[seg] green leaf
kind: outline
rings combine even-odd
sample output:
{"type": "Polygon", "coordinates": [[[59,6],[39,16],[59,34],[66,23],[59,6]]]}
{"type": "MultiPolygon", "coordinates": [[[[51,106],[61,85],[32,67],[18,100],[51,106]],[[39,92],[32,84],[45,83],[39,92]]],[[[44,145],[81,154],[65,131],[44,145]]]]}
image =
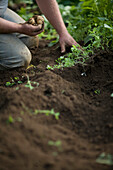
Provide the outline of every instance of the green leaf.
{"type": "Polygon", "coordinates": [[[22,84],[23,82],[22,81],[18,81],[18,84],[22,84]]]}
{"type": "Polygon", "coordinates": [[[7,121],[7,123],[14,123],[15,119],[14,121],[14,118],[11,116],[10,115],[7,121]]]}
{"type": "Polygon", "coordinates": [[[112,92],[111,97],[113,97],[113,93],[112,92]]]}

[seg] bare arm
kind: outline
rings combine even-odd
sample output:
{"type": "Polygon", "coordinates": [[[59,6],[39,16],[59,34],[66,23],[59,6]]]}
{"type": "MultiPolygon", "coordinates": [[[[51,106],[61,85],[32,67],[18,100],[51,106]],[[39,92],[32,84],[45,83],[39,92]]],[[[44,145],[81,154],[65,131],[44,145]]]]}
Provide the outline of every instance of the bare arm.
{"type": "Polygon", "coordinates": [[[60,36],[62,33],[67,31],[62,18],[59,10],[58,5],[56,1],[57,0],[37,0],[37,2],[41,10],[46,17],[56,30],[57,31],[60,36]]]}
{"type": "Polygon", "coordinates": [[[0,33],[10,33],[19,32],[20,30],[21,29],[19,24],[15,23],[13,23],[2,18],[0,18],[0,33]]]}
{"type": "Polygon", "coordinates": [[[59,36],[60,39],[59,39],[61,47],[61,52],[65,52],[65,48],[67,44],[69,46],[73,45],[77,45],[77,43],[71,36],[68,32],[66,28],[61,15],[59,9],[58,5],[56,1],[57,0],[36,0],[37,3],[39,7],[43,13],[46,17],[56,30],[58,32],[59,36]]]}
{"type": "Polygon", "coordinates": [[[0,33],[4,34],[11,33],[15,33],[16,32],[32,36],[34,36],[42,32],[44,30],[39,31],[39,27],[38,26],[34,26],[27,24],[20,24],[8,21],[2,18],[0,18],[0,33]]]}

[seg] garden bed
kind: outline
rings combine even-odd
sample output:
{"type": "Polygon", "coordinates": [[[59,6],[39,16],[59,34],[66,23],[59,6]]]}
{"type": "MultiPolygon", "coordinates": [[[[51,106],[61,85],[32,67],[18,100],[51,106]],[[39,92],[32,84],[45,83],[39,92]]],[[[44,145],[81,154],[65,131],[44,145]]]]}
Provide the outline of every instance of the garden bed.
{"type": "Polygon", "coordinates": [[[60,49],[58,44],[52,47],[48,47],[48,41],[41,39],[39,49],[32,50],[33,56],[32,64],[36,67],[28,68],[27,72],[23,69],[16,70],[5,72],[1,71],[0,74],[0,170],[57,170],[96,170],[94,169],[105,170],[112,169],[113,167],[109,165],[97,163],[96,160],[101,153],[113,154],[113,99],[111,95],[113,92],[113,53],[108,51],[99,51],[93,55],[84,67],[80,65],[76,65],[70,68],[56,69],[52,71],[46,69],[46,65],[54,65],[55,60],[60,56],[60,49]],[[54,114],[48,116],[43,113],[36,114],[36,110],[49,110],[54,109],[54,113],[60,113],[59,119],[56,118],[54,114]],[[12,87],[6,86],[6,82],[9,82],[17,76],[22,83],[20,84],[15,79],[15,85],[12,85],[12,87]],[[31,83],[36,82],[40,84],[32,84],[33,88],[31,91],[29,87],[24,87],[27,84],[26,75],[27,74],[31,83]]]}

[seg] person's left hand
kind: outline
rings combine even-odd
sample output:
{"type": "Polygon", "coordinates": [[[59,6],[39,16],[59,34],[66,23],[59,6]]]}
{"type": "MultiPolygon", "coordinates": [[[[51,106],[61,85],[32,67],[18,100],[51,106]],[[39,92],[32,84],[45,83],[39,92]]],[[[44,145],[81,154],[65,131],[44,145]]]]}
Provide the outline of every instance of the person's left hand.
{"type": "MultiPolygon", "coordinates": [[[[64,53],[66,50],[66,46],[70,46],[75,45],[76,47],[77,43],[79,45],[67,31],[66,33],[64,33],[59,36],[59,40],[61,48],[61,53],[64,53]]],[[[81,46],[80,49],[82,50],[81,46]]]]}

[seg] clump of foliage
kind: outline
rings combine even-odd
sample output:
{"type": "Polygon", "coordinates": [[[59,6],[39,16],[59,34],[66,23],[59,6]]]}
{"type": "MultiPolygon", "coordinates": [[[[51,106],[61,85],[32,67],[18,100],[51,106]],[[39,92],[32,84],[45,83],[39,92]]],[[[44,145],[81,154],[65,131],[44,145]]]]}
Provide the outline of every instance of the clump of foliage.
{"type": "Polygon", "coordinates": [[[88,47],[90,46],[85,47],[81,50],[80,46],[78,45],[79,46],[75,46],[73,45],[71,49],[71,52],[66,54],[67,55],[61,56],[59,57],[57,61],[56,59],[57,64],[52,67],[53,66],[47,65],[47,69],[50,70],[54,70],[55,68],[59,69],[61,68],[63,69],[65,67],[71,67],[75,65],[76,64],[80,64],[85,65],[86,60],[89,58],[89,53],[93,53],[93,51],[88,47]]]}
{"type": "Polygon", "coordinates": [[[68,30],[71,34],[77,41],[82,40],[84,40],[85,44],[86,44],[92,41],[93,39],[93,46],[95,46],[97,48],[101,46],[101,45],[105,45],[109,47],[112,47],[113,43],[112,41],[113,37],[113,1],[111,0],[80,0],[80,1],[77,6],[71,5],[73,6],[67,6],[63,7],[63,5],[60,5],[60,9],[65,22],[68,24],[67,30],[68,28],[68,30]]]}
{"type": "Polygon", "coordinates": [[[56,62],[58,63],[53,67],[48,65],[47,69],[53,70],[54,68],[58,68],[69,67],[73,66],[77,63],[79,63],[84,64],[87,59],[88,59],[89,55],[89,54],[93,54],[93,50],[95,49],[102,48],[100,49],[108,48],[112,50],[113,48],[113,1],[111,0],[80,0],[77,6],[73,5],[64,6],[63,3],[59,5],[60,10],[68,30],[70,34],[74,37],[76,41],[84,41],[84,43],[85,47],[83,52],[80,52],[79,48],[75,48],[74,45],[71,49],[71,52],[67,54],[65,56],[61,56],[56,62]]]}
{"type": "Polygon", "coordinates": [[[15,77],[10,79],[12,80],[8,82],[7,81],[5,85],[8,87],[11,87],[17,84],[22,84],[23,82],[19,80],[19,77],[15,77]]]}

